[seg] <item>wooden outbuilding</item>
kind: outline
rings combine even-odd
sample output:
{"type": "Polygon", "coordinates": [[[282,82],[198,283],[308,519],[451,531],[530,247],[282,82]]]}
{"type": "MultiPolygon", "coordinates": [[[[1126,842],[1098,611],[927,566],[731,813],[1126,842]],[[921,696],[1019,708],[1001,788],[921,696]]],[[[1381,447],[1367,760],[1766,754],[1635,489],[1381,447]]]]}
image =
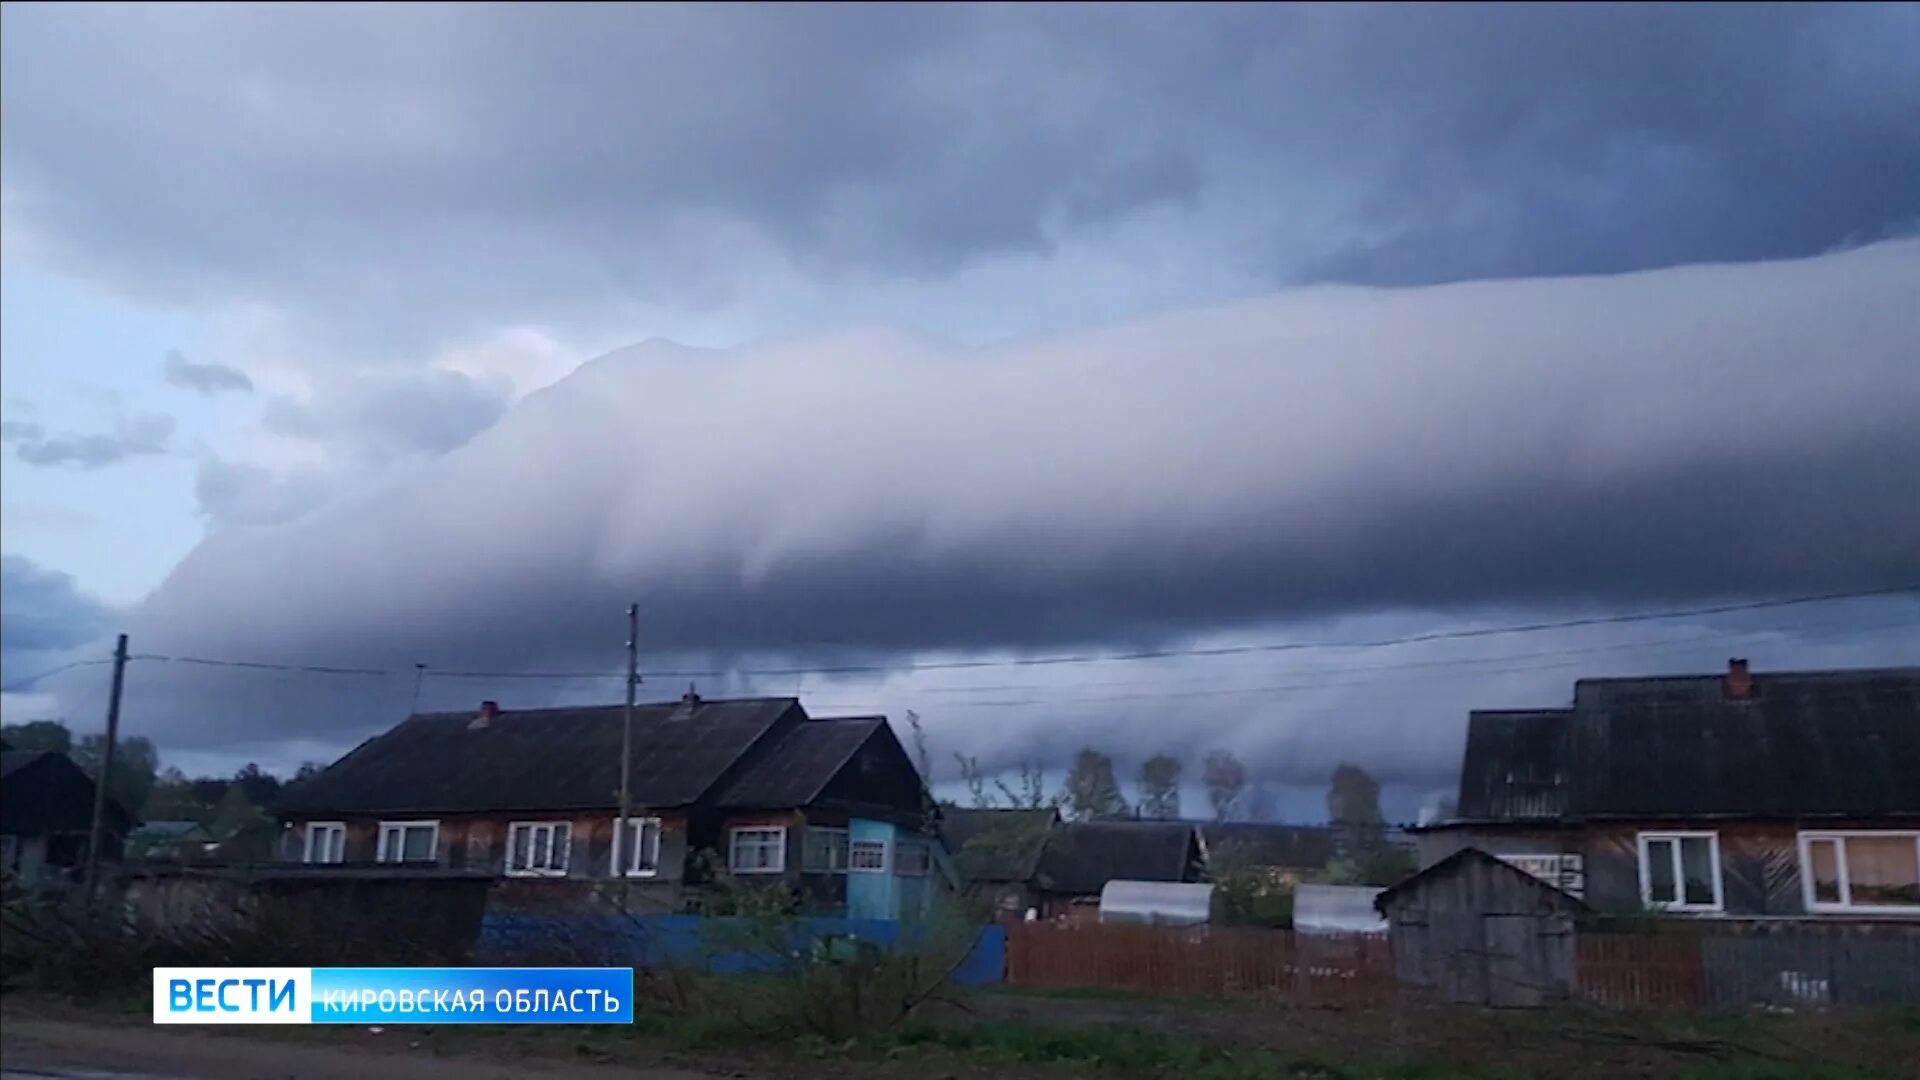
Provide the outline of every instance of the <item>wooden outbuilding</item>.
{"type": "Polygon", "coordinates": [[[1396,978],[1403,988],[1428,991],[1449,1002],[1515,1007],[1538,1006],[1570,995],[1575,975],[1574,920],[1588,909],[1581,900],[1483,851],[1467,847],[1381,892],[1374,905],[1388,920],[1396,978]]]}

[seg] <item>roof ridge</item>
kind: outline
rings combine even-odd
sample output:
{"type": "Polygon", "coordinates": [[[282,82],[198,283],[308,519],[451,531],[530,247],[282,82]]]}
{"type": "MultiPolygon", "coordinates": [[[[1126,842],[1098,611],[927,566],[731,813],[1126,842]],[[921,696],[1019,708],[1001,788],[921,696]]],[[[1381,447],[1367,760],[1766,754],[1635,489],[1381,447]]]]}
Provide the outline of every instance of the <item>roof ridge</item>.
{"type": "MultiPolygon", "coordinates": [[[[1920,665],[1897,665],[1877,667],[1774,670],[1764,669],[1752,669],[1749,676],[1755,680],[1766,679],[1830,677],[1866,677],[1896,675],[1920,678],[1920,665]]],[[[1575,679],[1575,685],[1605,683],[1682,682],[1719,680],[1727,676],[1725,671],[1701,673],[1628,676],[1592,676],[1575,679]]]]}

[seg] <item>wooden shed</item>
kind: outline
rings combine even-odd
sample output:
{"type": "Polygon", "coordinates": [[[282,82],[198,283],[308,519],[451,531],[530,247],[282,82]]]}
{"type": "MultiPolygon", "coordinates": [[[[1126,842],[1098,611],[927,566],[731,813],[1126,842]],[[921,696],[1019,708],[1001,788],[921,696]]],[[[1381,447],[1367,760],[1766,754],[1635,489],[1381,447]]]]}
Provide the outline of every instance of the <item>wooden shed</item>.
{"type": "Polygon", "coordinates": [[[1573,989],[1575,957],[1574,918],[1588,910],[1581,900],[1483,851],[1468,847],[1383,891],[1374,903],[1388,920],[1396,977],[1403,988],[1425,989],[1450,1002],[1519,1007],[1539,1005],[1568,996],[1573,989]]]}

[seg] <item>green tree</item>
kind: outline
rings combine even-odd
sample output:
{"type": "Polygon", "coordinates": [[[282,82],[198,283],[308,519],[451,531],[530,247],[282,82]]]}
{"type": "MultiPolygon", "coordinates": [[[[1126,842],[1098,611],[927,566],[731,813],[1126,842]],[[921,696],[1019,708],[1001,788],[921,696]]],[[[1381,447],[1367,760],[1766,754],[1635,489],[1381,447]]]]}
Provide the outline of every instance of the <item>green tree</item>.
{"type": "MultiPolygon", "coordinates": [[[[159,766],[159,756],[151,741],[143,737],[134,736],[120,739],[115,749],[112,773],[107,782],[109,795],[131,812],[137,813],[144,807],[155,784],[159,766]]],[[[105,748],[105,735],[85,735],[72,750],[73,760],[91,776],[98,777],[105,748]]]]}
{"type": "Polygon", "coordinates": [[[237,783],[230,784],[215,810],[208,828],[216,839],[225,840],[257,826],[271,819],[260,807],[249,799],[244,787],[237,783]]]}
{"type": "Polygon", "coordinates": [[[1379,799],[1381,785],[1363,769],[1350,763],[1341,762],[1333,773],[1327,798],[1328,817],[1331,822],[1342,825],[1375,825],[1383,822],[1379,799]]]}
{"type": "Polygon", "coordinates": [[[248,763],[234,776],[234,784],[241,788],[250,802],[259,807],[271,807],[277,805],[283,785],[279,778],[263,770],[255,763],[248,763]]]}
{"type": "Polygon", "coordinates": [[[1115,774],[1113,763],[1109,756],[1087,747],[1077,753],[1065,783],[1066,805],[1076,819],[1112,818],[1126,816],[1128,809],[1115,774]]]}
{"type": "Polygon", "coordinates": [[[192,783],[178,767],[168,767],[158,775],[140,815],[145,821],[188,820],[205,823],[211,819],[214,807],[195,798],[192,783]]]}
{"type": "Polygon", "coordinates": [[[1245,767],[1234,754],[1226,750],[1213,750],[1206,755],[1203,767],[1203,780],[1216,821],[1224,821],[1229,818],[1246,787],[1247,775],[1245,767]]]}
{"type": "Polygon", "coordinates": [[[1179,759],[1167,754],[1157,754],[1143,762],[1137,782],[1138,799],[1137,804],[1142,817],[1157,819],[1177,819],[1180,815],[1180,801],[1179,782],[1183,767],[1179,759]]]}
{"type": "Polygon", "coordinates": [[[55,720],[38,720],[22,724],[10,724],[0,728],[0,737],[8,747],[16,750],[70,752],[74,749],[70,730],[62,722],[55,720]]]}
{"type": "Polygon", "coordinates": [[[1251,925],[1278,928],[1291,928],[1294,898],[1291,888],[1276,884],[1250,846],[1242,842],[1230,841],[1220,845],[1208,855],[1208,878],[1213,884],[1213,913],[1216,921],[1226,925],[1251,925]]]}

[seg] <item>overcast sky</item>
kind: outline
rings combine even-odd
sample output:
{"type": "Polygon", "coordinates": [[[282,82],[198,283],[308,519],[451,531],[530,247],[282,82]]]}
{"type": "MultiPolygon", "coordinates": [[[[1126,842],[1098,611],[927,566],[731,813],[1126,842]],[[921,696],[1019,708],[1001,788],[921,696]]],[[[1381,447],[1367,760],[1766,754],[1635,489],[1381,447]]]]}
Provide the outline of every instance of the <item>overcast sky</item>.
{"type": "Polygon", "coordinates": [[[422,662],[427,706],[613,699],[618,681],[454,677],[451,672],[617,672],[628,600],[642,603],[647,664],[653,692],[799,692],[814,711],[917,711],[944,766],[959,751],[996,766],[1104,745],[1128,763],[1159,750],[1238,749],[1293,816],[1315,816],[1320,782],[1343,757],[1380,772],[1400,813],[1452,780],[1467,708],[1562,703],[1578,676],[1713,669],[1739,653],[1765,668],[1916,662],[1920,603],[1910,595],[1417,644],[1231,652],[1245,645],[1375,642],[1456,630],[1887,588],[1920,582],[1920,129],[1920,7],[1479,7],[5,6],[0,41],[0,327],[4,716],[98,726],[106,668],[86,665],[19,687],[38,671],[104,655],[119,628],[140,653],[367,669],[362,675],[136,663],[126,722],[188,768],[327,758],[406,713],[422,662]],[[1199,649],[1213,655],[1038,666],[1034,657],[1199,649]],[[848,666],[889,672],[749,677],[741,672],[848,666]]]}

